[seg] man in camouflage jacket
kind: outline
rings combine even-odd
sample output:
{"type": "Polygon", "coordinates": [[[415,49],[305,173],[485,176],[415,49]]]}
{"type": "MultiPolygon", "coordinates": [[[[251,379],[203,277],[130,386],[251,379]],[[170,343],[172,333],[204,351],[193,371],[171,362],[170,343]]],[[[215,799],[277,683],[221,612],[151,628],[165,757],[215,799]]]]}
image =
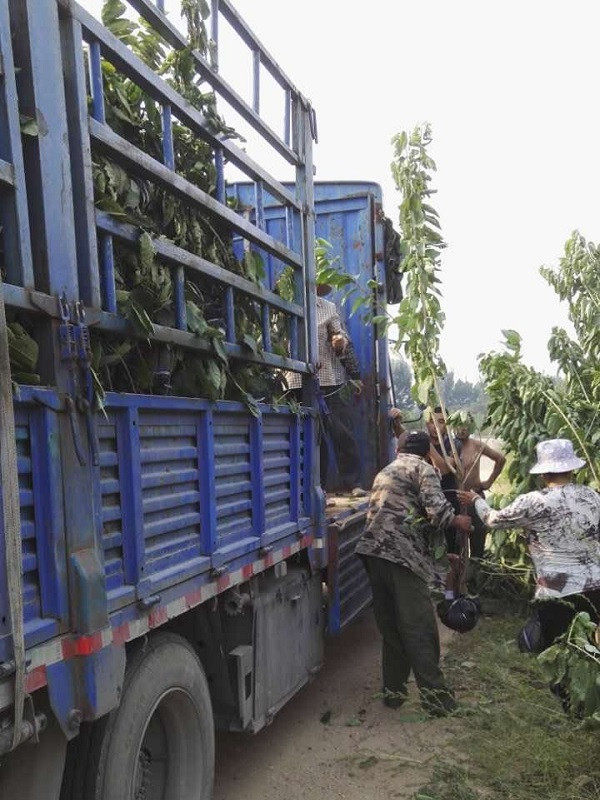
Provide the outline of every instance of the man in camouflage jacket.
{"type": "Polygon", "coordinates": [[[441,714],[453,709],[455,704],[451,690],[447,687],[439,664],[440,650],[437,623],[432,604],[429,585],[441,582],[434,566],[434,549],[444,538],[443,529],[451,526],[463,531],[470,531],[470,517],[456,514],[452,506],[444,496],[437,473],[426,460],[431,445],[426,432],[407,432],[400,436],[398,457],[375,477],[365,529],[355,552],[363,558],[371,582],[375,617],[384,642],[382,658],[384,702],[390,707],[398,707],[406,696],[408,676],[413,670],[424,707],[432,713],[441,714]]]}

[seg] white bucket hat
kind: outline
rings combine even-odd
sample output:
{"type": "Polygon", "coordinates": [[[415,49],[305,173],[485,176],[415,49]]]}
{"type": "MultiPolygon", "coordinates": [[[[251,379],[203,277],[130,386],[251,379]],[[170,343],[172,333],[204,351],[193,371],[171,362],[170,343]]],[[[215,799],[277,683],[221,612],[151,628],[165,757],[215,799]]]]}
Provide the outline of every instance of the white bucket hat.
{"type": "Polygon", "coordinates": [[[569,472],[583,467],[586,463],[585,461],[576,456],[572,442],[568,439],[553,439],[538,443],[536,447],[537,462],[530,470],[530,474],[560,473],[569,472]]]}

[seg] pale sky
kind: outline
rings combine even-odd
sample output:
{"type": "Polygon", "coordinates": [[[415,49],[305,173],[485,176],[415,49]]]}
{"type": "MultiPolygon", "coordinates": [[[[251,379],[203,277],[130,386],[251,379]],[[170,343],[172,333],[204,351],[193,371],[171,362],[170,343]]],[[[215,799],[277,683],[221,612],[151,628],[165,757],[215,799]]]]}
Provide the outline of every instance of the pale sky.
{"type": "MultiPolygon", "coordinates": [[[[434,203],[439,210],[448,247],[443,256],[443,293],[447,320],[442,349],[448,365],[461,377],[476,378],[476,354],[498,346],[503,328],[515,328],[523,334],[526,360],[537,368],[550,369],[545,345],[552,325],[565,323],[566,313],[538,273],[540,264],[556,264],[568,235],[576,227],[591,240],[600,240],[600,218],[597,199],[600,182],[600,119],[597,108],[599,4],[593,0],[501,0],[454,0],[353,2],[349,0],[234,0],[235,6],[299,88],[313,103],[318,115],[319,143],[315,150],[316,180],[357,179],[381,183],[386,211],[396,222],[398,198],[389,172],[393,133],[426,120],[432,124],[435,140],[432,154],[438,165],[434,203]]],[[[250,99],[249,61],[233,56],[227,29],[223,29],[221,71],[250,99]]],[[[279,163],[249,140],[249,154],[270,166],[278,177],[287,178],[279,163]]],[[[271,112],[276,92],[265,88],[263,104],[271,112]]],[[[227,120],[238,126],[236,115],[225,111],[227,120]]],[[[271,122],[279,131],[281,114],[271,122]]],[[[97,0],[87,0],[85,7],[98,6],[97,0]]]]}

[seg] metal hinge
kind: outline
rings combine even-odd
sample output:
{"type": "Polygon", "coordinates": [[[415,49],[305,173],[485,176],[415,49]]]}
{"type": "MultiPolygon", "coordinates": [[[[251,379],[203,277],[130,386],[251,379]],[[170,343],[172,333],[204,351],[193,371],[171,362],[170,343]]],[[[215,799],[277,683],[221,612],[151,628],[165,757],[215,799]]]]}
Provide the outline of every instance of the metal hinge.
{"type": "Polygon", "coordinates": [[[93,406],[94,400],[93,379],[91,367],[91,343],[89,330],[85,322],[85,310],[82,302],[76,301],[72,310],[64,293],[57,299],[60,319],[59,329],[60,359],[68,368],[70,379],[70,391],[65,394],[65,406],[69,416],[75,452],[81,466],[86,466],[86,458],[79,433],[77,418],[77,411],[85,416],[89,447],[92,457],[92,465],[97,466],[99,462],[97,436],[93,406]]]}

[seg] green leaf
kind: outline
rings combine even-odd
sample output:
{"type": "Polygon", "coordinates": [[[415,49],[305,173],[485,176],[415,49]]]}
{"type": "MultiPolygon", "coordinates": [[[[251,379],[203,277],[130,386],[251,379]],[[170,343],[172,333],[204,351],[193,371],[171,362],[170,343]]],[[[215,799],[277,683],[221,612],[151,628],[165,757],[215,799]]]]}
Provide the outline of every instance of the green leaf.
{"type": "Polygon", "coordinates": [[[246,347],[250,350],[255,354],[257,353],[258,349],[258,342],[248,333],[244,333],[241,339],[241,344],[246,347]]]}
{"type": "Polygon", "coordinates": [[[431,390],[433,386],[433,378],[427,377],[419,383],[417,393],[418,400],[425,405],[428,403],[431,390]]]}

